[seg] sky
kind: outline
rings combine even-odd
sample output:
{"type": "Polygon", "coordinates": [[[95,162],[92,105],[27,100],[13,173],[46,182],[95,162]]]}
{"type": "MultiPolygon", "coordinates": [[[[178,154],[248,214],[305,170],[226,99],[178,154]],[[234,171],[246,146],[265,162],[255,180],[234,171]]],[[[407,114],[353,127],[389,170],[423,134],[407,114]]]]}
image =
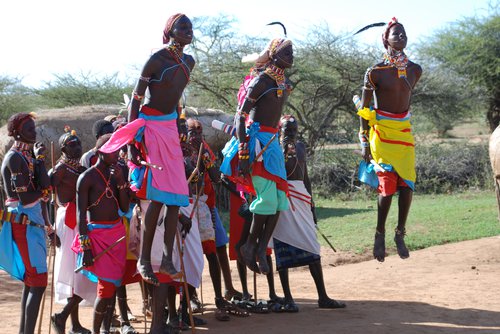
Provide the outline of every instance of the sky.
{"type": "MultiPolygon", "coordinates": [[[[107,75],[118,73],[121,78],[135,78],[152,51],[161,47],[163,29],[168,16],[178,12],[186,13],[187,17],[229,15],[238,20],[237,28],[244,34],[249,36],[274,38],[281,37],[277,27],[265,27],[268,22],[281,21],[286,25],[289,39],[306,40],[309,27],[326,23],[333,33],[351,34],[365,25],[375,22],[387,22],[394,16],[405,25],[410,47],[412,42],[420,40],[453,22],[474,15],[486,15],[490,4],[498,5],[500,0],[417,0],[396,1],[342,0],[290,0],[286,1],[254,0],[248,2],[225,0],[134,0],[88,0],[82,1],[60,0],[16,0],[3,2],[0,20],[0,42],[2,46],[0,54],[0,75],[21,78],[24,85],[31,87],[40,87],[52,80],[54,74],[65,74],[92,73],[96,75],[107,75]]],[[[383,28],[375,28],[358,35],[359,42],[373,45],[378,43],[382,49],[380,38],[383,28]]]]}

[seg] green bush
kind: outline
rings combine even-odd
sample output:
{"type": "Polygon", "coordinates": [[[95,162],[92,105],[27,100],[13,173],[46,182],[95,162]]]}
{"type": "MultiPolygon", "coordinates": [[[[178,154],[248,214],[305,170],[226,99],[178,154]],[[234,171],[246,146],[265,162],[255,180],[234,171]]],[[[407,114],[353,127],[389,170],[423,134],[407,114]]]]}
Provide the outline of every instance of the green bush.
{"type": "MultiPolygon", "coordinates": [[[[487,145],[457,144],[450,145],[446,144],[427,146],[416,146],[416,170],[417,174],[416,193],[444,193],[466,190],[471,188],[486,189],[492,188],[492,173],[489,160],[487,145]]],[[[309,163],[309,174],[313,187],[313,192],[318,195],[328,197],[355,193],[363,189],[371,189],[366,186],[361,187],[358,177],[358,168],[360,157],[354,154],[352,149],[332,149],[319,151],[309,163]]]]}
{"type": "Polygon", "coordinates": [[[475,145],[457,144],[447,145],[444,144],[440,145],[417,147],[417,176],[416,191],[423,193],[444,193],[472,188],[489,188],[493,186],[491,166],[489,160],[487,145],[475,145]]]}

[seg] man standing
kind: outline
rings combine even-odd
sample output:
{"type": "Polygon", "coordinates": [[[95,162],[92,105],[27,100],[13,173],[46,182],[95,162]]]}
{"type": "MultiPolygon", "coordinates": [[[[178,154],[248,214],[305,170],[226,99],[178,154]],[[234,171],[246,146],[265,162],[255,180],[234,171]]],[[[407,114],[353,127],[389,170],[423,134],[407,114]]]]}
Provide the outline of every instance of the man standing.
{"type": "Polygon", "coordinates": [[[420,66],[410,61],[404,52],[407,42],[407,37],[403,25],[393,18],[382,35],[383,44],[387,51],[384,56],[384,61],[368,69],[365,77],[361,105],[362,109],[357,112],[360,117],[360,129],[359,136],[362,148],[363,159],[367,163],[374,162],[376,166],[378,179],[378,213],[373,255],[378,261],[383,262],[385,258],[385,225],[394,192],[399,191],[399,204],[398,224],[395,230],[395,240],[399,256],[403,259],[409,258],[409,252],[404,241],[406,231],[405,226],[411,203],[416,178],[415,167],[414,139],[411,133],[410,114],[410,102],[412,91],[423,72],[420,66]],[[375,94],[375,101],[374,110],[370,110],[369,106],[375,94]]]}
{"type": "Polygon", "coordinates": [[[19,333],[28,334],[34,333],[41,300],[47,285],[47,274],[45,230],[50,228],[45,202],[48,198],[50,182],[44,163],[44,145],[36,142],[36,128],[33,114],[19,113],[10,117],[8,121],[8,135],[14,138],[14,144],[6,154],[1,167],[4,188],[8,197],[5,203],[8,212],[4,212],[1,218],[3,224],[0,236],[0,268],[8,272],[11,276],[24,282],[24,286],[21,300],[21,316],[19,333]]]}
{"type": "Polygon", "coordinates": [[[126,245],[125,238],[126,232],[118,211],[126,212],[129,208],[128,184],[125,180],[121,168],[116,165],[119,152],[103,153],[98,150],[112,136],[108,134],[99,138],[96,145],[99,158],[97,163],[79,176],[77,186],[77,219],[79,234],[73,249],[79,253],[79,264],[85,267],[82,273],[90,280],[97,283],[97,296],[94,307],[93,333],[99,333],[103,319],[114,298],[116,287],[121,286],[121,282],[125,272],[126,260],[126,245]],[[101,256],[94,261],[97,255],[101,256]],[[121,242],[115,243],[121,239],[121,242]]]}
{"type": "Polygon", "coordinates": [[[62,311],[51,316],[51,323],[56,334],[65,334],[65,326],[67,318],[71,316],[71,333],[91,333],[82,326],[79,321],[79,304],[84,299],[91,303],[95,301],[96,291],[95,284],[86,279],[83,275],[73,273],[76,266],[76,255],[71,248],[77,232],[76,225],[77,220],[76,213],[76,188],[78,177],[86,168],[82,166],[79,161],[82,155],[82,149],[81,142],[74,131],[68,131],[59,138],[59,145],[62,154],[58,162],[50,174],[51,183],[55,192],[58,207],[56,217],[56,229],[60,242],[55,260],[55,293],[56,301],[66,303],[62,311]]]}
{"type": "Polygon", "coordinates": [[[316,218],[311,186],[307,170],[305,145],[297,140],[298,125],[294,117],[290,115],[284,115],[281,120],[281,143],[285,161],[289,191],[290,209],[281,213],[273,237],[277,268],[285,296],[281,311],[288,312],[298,312],[299,308],[295,303],[292,296],[289,283],[288,269],[301,266],[307,265],[314,280],[318,294],[318,307],[323,308],[344,308],[345,304],[328,297],[324,282],[320,256],[320,246],[316,234],[316,218]]]}
{"type": "Polygon", "coordinates": [[[256,197],[250,206],[250,210],[253,214],[253,222],[247,242],[240,249],[244,261],[251,270],[265,274],[269,273],[270,269],[266,257],[267,246],[276,224],[279,216],[279,212],[288,209],[286,174],[283,156],[279,147],[277,136],[279,120],[291,88],[284,74],[285,69],[291,67],[293,63],[293,51],[292,42],[287,39],[273,39],[258,61],[261,65],[261,70],[249,85],[248,91],[235,119],[238,139],[234,138],[227,143],[223,152],[225,156],[221,168],[221,172],[226,175],[231,176],[231,160],[237,153],[239,160],[239,172],[245,178],[251,178],[251,184],[256,193],[256,197]],[[256,257],[259,263],[257,268],[256,257]]]}

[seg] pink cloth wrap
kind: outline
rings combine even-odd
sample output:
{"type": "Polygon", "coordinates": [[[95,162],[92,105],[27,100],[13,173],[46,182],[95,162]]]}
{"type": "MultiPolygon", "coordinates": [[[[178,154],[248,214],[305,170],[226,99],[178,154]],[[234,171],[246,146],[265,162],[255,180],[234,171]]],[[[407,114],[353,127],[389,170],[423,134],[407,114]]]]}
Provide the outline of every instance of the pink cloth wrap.
{"type": "Polygon", "coordinates": [[[143,142],[145,146],[147,154],[145,158],[147,162],[163,167],[163,169],[150,168],[149,171],[152,175],[151,182],[147,187],[151,186],[155,189],[147,189],[147,199],[153,200],[167,204],[174,204],[167,201],[173,196],[158,196],[158,191],[185,196],[189,194],[186,178],[182,150],[179,143],[179,136],[177,126],[176,119],[166,120],[160,116],[157,120],[150,116],[144,116],[150,118],[147,120],[139,118],[129,123],[115,132],[108,141],[98,150],[104,153],[109,153],[114,152],[127,144],[131,143],[139,132],[143,131],[143,142]]]}
{"type": "MultiPolygon", "coordinates": [[[[121,286],[121,281],[125,273],[126,259],[126,241],[124,239],[95,261],[93,265],[85,268],[82,273],[95,283],[99,279],[113,283],[117,286],[121,286]]],[[[102,252],[120,238],[126,235],[126,230],[120,219],[114,223],[106,224],[102,222],[92,222],[88,224],[89,230],[88,235],[91,241],[91,249],[94,257],[102,252]]],[[[75,237],[72,247],[73,251],[83,256],[79,240],[79,233],[75,237]]],[[[79,256],[77,264],[81,266],[82,256],[79,256]]]]}

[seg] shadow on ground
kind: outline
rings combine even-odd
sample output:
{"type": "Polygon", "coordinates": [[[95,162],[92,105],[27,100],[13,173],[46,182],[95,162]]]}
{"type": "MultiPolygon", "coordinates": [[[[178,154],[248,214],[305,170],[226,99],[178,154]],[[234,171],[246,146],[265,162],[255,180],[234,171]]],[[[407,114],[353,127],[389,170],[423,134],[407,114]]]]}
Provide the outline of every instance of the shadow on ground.
{"type": "Polygon", "coordinates": [[[456,334],[460,333],[500,333],[500,312],[496,312],[471,308],[463,309],[452,309],[419,302],[346,300],[347,308],[334,310],[317,309],[317,301],[308,299],[295,299],[300,309],[300,313],[285,313],[253,314],[248,318],[231,317],[231,326],[226,326],[222,323],[215,321],[211,312],[201,316],[210,322],[207,332],[228,333],[234,333],[234,329],[237,322],[239,334],[250,333],[271,333],[275,334],[302,333],[342,333],[353,334],[368,333],[372,334],[385,333],[411,334],[432,333],[456,334]]]}
{"type": "Polygon", "coordinates": [[[370,209],[348,208],[332,208],[316,207],[316,211],[318,219],[324,219],[332,217],[342,217],[351,215],[359,213],[374,211],[376,209],[370,209]]]}

